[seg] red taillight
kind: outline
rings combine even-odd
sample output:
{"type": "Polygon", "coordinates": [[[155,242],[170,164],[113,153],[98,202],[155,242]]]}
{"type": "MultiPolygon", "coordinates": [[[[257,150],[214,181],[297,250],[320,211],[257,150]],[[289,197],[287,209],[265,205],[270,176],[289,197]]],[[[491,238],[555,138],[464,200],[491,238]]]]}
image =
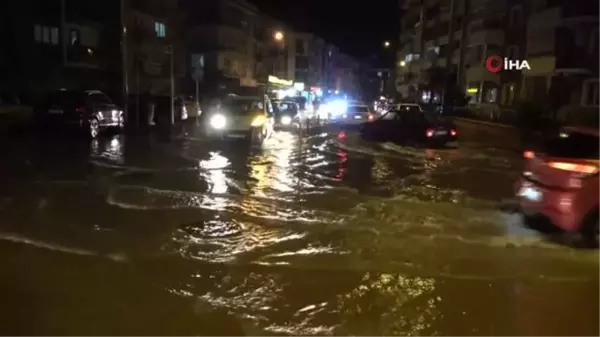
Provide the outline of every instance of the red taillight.
{"type": "Polygon", "coordinates": [[[457,135],[457,131],[455,129],[451,129],[450,132],[451,136],[455,136],[457,135]]]}
{"type": "Polygon", "coordinates": [[[368,120],[370,121],[374,119],[374,115],[373,114],[369,114],[368,116],[368,120]]]}
{"type": "Polygon", "coordinates": [[[427,129],[426,132],[426,136],[429,137],[433,137],[433,136],[435,132],[433,129],[427,129]]]}
{"type": "Polygon", "coordinates": [[[85,112],[85,108],[83,107],[77,107],[76,110],[76,112],[80,113],[84,113],[85,112]]]}
{"type": "Polygon", "coordinates": [[[529,159],[533,159],[535,156],[535,152],[531,151],[524,151],[523,156],[525,157],[523,158],[529,159]]]}
{"type": "Polygon", "coordinates": [[[340,131],[338,134],[338,138],[341,139],[347,138],[346,137],[346,133],[344,131],[340,131]]]}
{"type": "Polygon", "coordinates": [[[599,168],[597,165],[589,164],[581,164],[562,162],[549,162],[546,164],[550,167],[560,170],[578,173],[589,174],[595,174],[599,172],[599,168]]]}

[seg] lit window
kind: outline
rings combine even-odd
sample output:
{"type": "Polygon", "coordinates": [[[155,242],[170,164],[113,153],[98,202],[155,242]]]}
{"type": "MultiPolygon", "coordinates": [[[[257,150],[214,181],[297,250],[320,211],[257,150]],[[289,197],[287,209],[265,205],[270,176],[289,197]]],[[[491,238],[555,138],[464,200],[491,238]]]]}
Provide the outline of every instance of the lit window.
{"type": "Polygon", "coordinates": [[[160,38],[164,38],[166,35],[166,27],[164,23],[159,22],[155,22],[155,30],[156,36],[160,38]]]}

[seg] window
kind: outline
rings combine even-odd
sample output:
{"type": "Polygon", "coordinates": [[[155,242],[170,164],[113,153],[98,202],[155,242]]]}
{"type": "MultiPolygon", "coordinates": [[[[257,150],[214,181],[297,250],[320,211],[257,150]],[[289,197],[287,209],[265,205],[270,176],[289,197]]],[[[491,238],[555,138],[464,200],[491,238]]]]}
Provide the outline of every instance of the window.
{"type": "Polygon", "coordinates": [[[70,43],[72,46],[76,46],[81,44],[81,34],[80,30],[76,29],[71,29],[70,32],[70,43]]]}
{"type": "Polygon", "coordinates": [[[396,118],[397,113],[396,112],[392,110],[393,111],[389,111],[381,117],[381,120],[395,120],[396,118]]]}
{"type": "Polygon", "coordinates": [[[509,25],[514,28],[518,27],[522,22],[523,16],[523,12],[521,6],[517,5],[514,5],[510,10],[509,21],[509,25]]]}
{"type": "Polygon", "coordinates": [[[166,27],[164,23],[160,22],[155,22],[154,27],[155,25],[155,32],[157,37],[162,38],[166,37],[166,27]]]}
{"type": "Polygon", "coordinates": [[[593,82],[591,83],[585,83],[583,89],[583,105],[585,105],[600,106],[600,82],[593,82]]]}
{"type": "Polygon", "coordinates": [[[597,52],[598,48],[599,34],[599,30],[593,30],[590,34],[590,40],[588,46],[588,54],[594,55],[597,52]]]}
{"type": "Polygon", "coordinates": [[[305,54],[305,48],[304,41],[301,39],[297,39],[296,42],[296,54],[303,55],[305,54]]]}
{"type": "Polygon", "coordinates": [[[519,59],[519,51],[518,46],[514,45],[512,45],[507,48],[506,56],[511,59],[516,60],[514,59],[519,59]]]}
{"type": "Polygon", "coordinates": [[[59,41],[59,35],[57,27],[52,27],[40,25],[34,25],[34,40],[36,43],[49,44],[58,45],[59,41]]]}

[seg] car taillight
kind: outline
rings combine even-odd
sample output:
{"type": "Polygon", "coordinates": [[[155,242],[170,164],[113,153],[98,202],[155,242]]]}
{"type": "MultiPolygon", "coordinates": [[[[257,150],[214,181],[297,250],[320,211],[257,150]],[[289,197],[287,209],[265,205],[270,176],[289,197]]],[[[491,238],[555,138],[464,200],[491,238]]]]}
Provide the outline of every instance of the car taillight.
{"type": "Polygon", "coordinates": [[[451,129],[450,132],[451,136],[455,136],[457,135],[457,131],[455,129],[451,129]]]}
{"type": "Polygon", "coordinates": [[[368,120],[370,121],[374,119],[374,115],[373,114],[369,114],[368,116],[368,120]]]}
{"type": "Polygon", "coordinates": [[[523,158],[529,159],[533,159],[535,156],[535,152],[533,151],[529,151],[529,150],[528,151],[524,151],[523,155],[525,157],[523,158]]]}
{"type": "Polygon", "coordinates": [[[85,112],[85,108],[83,107],[77,107],[76,110],[76,112],[80,113],[84,113],[85,112]]]}
{"type": "Polygon", "coordinates": [[[347,138],[346,137],[346,133],[344,131],[340,131],[338,134],[338,138],[341,139],[347,138]]]}
{"type": "Polygon", "coordinates": [[[597,165],[589,164],[581,164],[562,162],[549,162],[546,164],[550,167],[560,170],[572,172],[577,173],[581,173],[587,175],[595,174],[599,172],[599,168],[597,165]]]}
{"type": "Polygon", "coordinates": [[[427,129],[426,132],[426,136],[429,137],[433,137],[433,136],[435,132],[433,129],[427,129]]]}

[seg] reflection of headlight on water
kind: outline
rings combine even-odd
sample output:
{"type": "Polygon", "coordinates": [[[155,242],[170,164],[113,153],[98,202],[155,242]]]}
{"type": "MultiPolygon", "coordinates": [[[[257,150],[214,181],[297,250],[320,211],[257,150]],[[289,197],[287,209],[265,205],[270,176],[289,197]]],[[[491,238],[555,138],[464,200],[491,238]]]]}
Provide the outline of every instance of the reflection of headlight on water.
{"type": "Polygon", "coordinates": [[[281,119],[281,123],[284,125],[290,125],[292,121],[292,118],[288,116],[283,116],[281,119]]]}
{"type": "Polygon", "coordinates": [[[225,116],[221,115],[214,115],[210,120],[210,124],[213,128],[217,129],[221,129],[224,128],[227,122],[225,116]]]}

